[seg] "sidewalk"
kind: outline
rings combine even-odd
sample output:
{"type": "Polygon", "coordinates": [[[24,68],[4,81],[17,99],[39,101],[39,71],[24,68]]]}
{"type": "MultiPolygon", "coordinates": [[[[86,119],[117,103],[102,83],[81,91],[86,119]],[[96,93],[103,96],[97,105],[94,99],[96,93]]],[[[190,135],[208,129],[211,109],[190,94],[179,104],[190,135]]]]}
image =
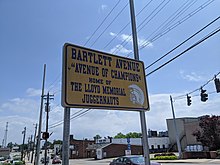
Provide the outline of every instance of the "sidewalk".
{"type": "Polygon", "coordinates": [[[182,159],[178,160],[156,160],[157,162],[164,163],[203,163],[207,164],[205,163],[209,164],[211,163],[214,164],[220,164],[220,159],[182,159]]]}

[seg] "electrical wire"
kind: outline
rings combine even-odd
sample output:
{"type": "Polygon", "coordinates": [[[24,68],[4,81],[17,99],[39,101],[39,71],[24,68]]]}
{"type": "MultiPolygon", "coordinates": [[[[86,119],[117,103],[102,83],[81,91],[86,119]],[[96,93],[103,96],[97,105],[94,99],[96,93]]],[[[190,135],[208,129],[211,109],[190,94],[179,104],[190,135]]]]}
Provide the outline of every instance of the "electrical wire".
{"type": "MultiPolygon", "coordinates": [[[[89,109],[88,109],[84,111],[83,110],[85,109],[82,109],[72,115],[71,114],[70,120],[76,119],[85,115],[91,111],[90,107],[89,109]]],[[[55,123],[48,127],[51,129],[52,128],[58,127],[56,126],[62,125],[64,121],[62,120],[60,121],[55,123]]]]}
{"type": "Polygon", "coordinates": [[[147,76],[148,76],[160,69],[168,64],[177,58],[181,56],[190,50],[203,42],[214,35],[220,31],[220,27],[217,28],[212,32],[200,40],[198,41],[194,44],[182,52],[166,62],[155,69],[146,75],[147,76]]]}
{"type": "Polygon", "coordinates": [[[172,49],[164,55],[159,58],[145,68],[145,70],[152,66],[161,60],[172,52],[178,48],[191,39],[201,32],[208,27],[217,21],[220,17],[220,16],[218,17],[202,28],[192,35],[178,45],[172,49]]]}
{"type": "Polygon", "coordinates": [[[172,0],[168,0],[159,10],[160,5],[164,4],[163,3],[163,2],[160,4],[156,10],[154,10],[154,12],[153,12],[146,18],[144,20],[138,27],[138,33],[140,31],[153,19],[158,13],[164,9],[165,6],[166,8],[167,4],[172,0]],[[155,14],[154,13],[157,9],[159,9],[155,14]],[[146,23],[145,21],[149,18],[150,18],[146,23]],[[149,17],[153,14],[154,14],[151,18],[149,17]]]}
{"type": "MultiPolygon", "coordinates": [[[[131,21],[129,21],[115,36],[107,43],[103,49],[107,48],[117,37],[118,36],[123,32],[121,31],[123,31],[130,25],[131,21]]],[[[149,1],[137,14],[136,17],[138,17],[150,4],[153,0],[149,1]]]]}
{"type": "MultiPolygon", "coordinates": [[[[159,12],[171,1],[169,0],[164,6],[163,3],[166,1],[164,0],[156,7],[157,8],[153,10],[150,14],[151,15],[149,15],[138,25],[137,29],[144,24],[144,28],[159,12]],[[144,22],[146,22],[148,18],[150,18],[148,22],[146,23],[144,22]],[[159,7],[162,5],[163,5],[161,8],[159,7]],[[156,10],[160,9],[159,10],[159,11],[156,10]],[[156,12],[156,14],[153,13],[156,12]],[[152,17],[150,16],[153,15],[152,17]]],[[[122,47],[120,47],[116,48],[112,54],[115,54],[119,52],[131,39],[132,38],[132,34],[129,34],[128,37],[123,40],[120,45],[122,45],[122,47]]],[[[138,32],[140,31],[139,29],[138,32]]]]}
{"type": "Polygon", "coordinates": [[[206,7],[213,2],[215,1],[213,0],[209,0],[207,1],[193,11],[180,20],[175,23],[169,27],[163,32],[155,36],[151,39],[150,40],[146,39],[144,40],[147,40],[147,43],[142,43],[142,45],[141,45],[139,50],[142,50],[143,49],[151,43],[155,41],[163,36],[178,26],[193,16],[206,7]]]}
{"type": "Polygon", "coordinates": [[[93,33],[89,38],[84,44],[84,46],[88,43],[95,34],[104,23],[106,20],[111,14],[114,10],[119,4],[121,0],[119,0],[107,15],[99,25],[93,33]]]}
{"type": "MultiPolygon", "coordinates": [[[[156,36],[159,33],[163,32],[163,29],[166,29],[167,25],[168,27],[170,23],[174,21],[179,17],[186,11],[188,10],[188,8],[192,6],[197,0],[196,1],[192,1],[190,0],[180,6],[177,10],[173,13],[159,26],[158,27],[156,30],[147,37],[147,40],[145,39],[140,43],[141,47],[146,46],[147,46],[153,42],[149,42],[148,39],[155,34],[156,36]]],[[[133,51],[129,53],[127,55],[128,58],[133,52],[133,51]]],[[[142,48],[138,49],[141,50],[141,49],[142,48]]]]}
{"type": "MultiPolygon", "coordinates": [[[[188,1],[181,6],[173,13],[159,26],[158,27],[155,31],[148,36],[147,39],[151,38],[151,35],[152,37],[155,33],[155,37],[157,34],[163,33],[162,32],[168,28],[171,23],[177,19],[183,14],[184,14],[184,12],[188,10],[188,8],[192,6],[196,1],[192,1],[190,0],[188,1]]],[[[141,44],[142,46],[146,44],[144,41],[141,44]]]]}
{"type": "Polygon", "coordinates": [[[105,32],[112,24],[120,15],[125,9],[128,5],[128,2],[119,12],[115,17],[110,23],[101,33],[96,39],[90,46],[91,47],[94,45],[105,32]]]}
{"type": "MultiPolygon", "coordinates": [[[[60,123],[63,123],[63,120],[61,120],[57,122],[50,125],[49,127],[51,127],[60,123]]],[[[83,111],[83,109],[80,110],[71,115],[71,117],[78,114],[79,113],[83,111]]]]}
{"type": "MultiPolygon", "coordinates": [[[[186,3],[185,3],[170,16],[164,23],[160,26],[159,27],[160,30],[156,30],[160,32],[157,33],[159,33],[163,31],[169,27],[171,23],[175,21],[183,14],[191,7],[195,4],[197,0],[188,0],[190,1],[186,1],[186,3]]],[[[152,36],[154,33],[156,32],[152,33],[152,36]]]]}
{"type": "MultiPolygon", "coordinates": [[[[189,92],[186,94],[174,97],[175,100],[184,99],[187,94],[190,95],[196,92],[201,90],[201,88],[203,88],[216,78],[216,76],[220,75],[220,72],[219,72],[216,74],[215,75],[213,78],[209,80],[199,88],[196,89],[190,92],[189,92]]],[[[212,93],[217,93],[215,92],[214,92],[212,93]]]]}

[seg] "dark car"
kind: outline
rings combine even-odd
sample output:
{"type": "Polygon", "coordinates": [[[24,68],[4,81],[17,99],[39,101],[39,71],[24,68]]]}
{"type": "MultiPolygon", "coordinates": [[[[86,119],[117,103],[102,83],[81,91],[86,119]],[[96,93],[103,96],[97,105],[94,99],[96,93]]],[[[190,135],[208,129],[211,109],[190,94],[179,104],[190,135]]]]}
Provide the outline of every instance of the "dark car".
{"type": "MultiPolygon", "coordinates": [[[[131,155],[129,156],[123,156],[113,160],[109,165],[144,165],[144,157],[139,155],[131,155]]],[[[161,165],[160,163],[156,162],[150,162],[151,165],[161,165]]]]}

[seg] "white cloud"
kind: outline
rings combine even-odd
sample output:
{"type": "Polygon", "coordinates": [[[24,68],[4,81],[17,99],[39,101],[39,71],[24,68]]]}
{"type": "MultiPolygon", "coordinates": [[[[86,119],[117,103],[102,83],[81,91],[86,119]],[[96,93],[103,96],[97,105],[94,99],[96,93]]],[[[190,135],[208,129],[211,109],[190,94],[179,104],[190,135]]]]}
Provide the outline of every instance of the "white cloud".
{"type": "Polygon", "coordinates": [[[198,82],[206,80],[205,79],[203,76],[196,74],[198,73],[192,72],[189,74],[185,74],[185,72],[181,70],[180,73],[181,77],[186,80],[191,81],[198,82]]]}
{"type": "Polygon", "coordinates": [[[38,102],[32,99],[17,98],[13,98],[15,99],[12,99],[7,102],[3,103],[0,107],[0,111],[10,113],[19,113],[25,115],[31,115],[35,114],[38,108],[38,102]]]}
{"type": "Polygon", "coordinates": [[[104,4],[103,4],[99,7],[98,12],[100,13],[104,11],[108,8],[108,6],[104,4]]]}
{"type": "MultiPolygon", "coordinates": [[[[74,135],[74,137],[78,139],[87,138],[92,139],[96,134],[100,134],[102,137],[109,136],[113,136],[120,132],[124,133],[133,132],[141,132],[140,117],[139,112],[128,111],[102,110],[91,110],[90,112],[83,116],[71,120],[71,129],[70,133],[74,135]]],[[[21,131],[27,126],[27,137],[34,133],[34,123],[37,123],[39,119],[39,108],[40,102],[31,99],[15,98],[1,105],[0,106],[0,135],[4,136],[5,124],[9,121],[8,142],[11,141],[21,143],[22,136],[21,131]]],[[[163,131],[167,130],[166,119],[172,118],[171,106],[170,105],[170,94],[151,94],[149,98],[150,102],[150,111],[146,112],[147,129],[150,129],[159,131],[163,131]]],[[[216,97],[212,94],[207,102],[203,103],[200,101],[200,97],[192,97],[192,104],[190,107],[186,105],[186,99],[175,100],[174,105],[176,118],[183,117],[196,117],[207,114],[209,115],[214,114],[218,115],[220,106],[218,103],[220,102],[220,98],[216,97]]],[[[49,113],[49,127],[53,124],[63,120],[64,109],[54,101],[51,101],[51,110],[49,113]]],[[[54,132],[53,133],[49,140],[52,141],[55,139],[62,139],[63,125],[52,128],[49,128],[49,133],[54,132]]],[[[42,130],[45,130],[45,112],[43,112],[43,117],[42,130]]],[[[71,113],[72,115],[80,110],[72,108],[71,113]]],[[[177,96],[182,95],[182,93],[175,93],[171,96],[177,96]]]]}
{"type": "MultiPolygon", "coordinates": [[[[116,33],[110,32],[109,34],[114,37],[118,37],[116,38],[119,39],[121,41],[125,41],[131,44],[133,43],[132,37],[133,38],[131,35],[125,34],[117,35],[116,33]]],[[[146,40],[141,37],[139,37],[138,40],[138,45],[142,47],[142,46],[149,47],[153,47],[153,45],[150,41],[146,40]]]]}
{"type": "Polygon", "coordinates": [[[119,45],[121,44],[117,45],[113,48],[110,50],[110,53],[118,52],[116,53],[126,55],[132,52],[132,50],[127,49],[121,45],[119,45]]]}
{"type": "Polygon", "coordinates": [[[27,95],[30,96],[41,96],[42,90],[40,89],[28,88],[26,91],[27,95]]]}
{"type": "Polygon", "coordinates": [[[117,36],[117,34],[112,32],[108,33],[112,36],[117,36]]]}
{"type": "Polygon", "coordinates": [[[107,5],[103,4],[102,6],[101,4],[101,10],[103,10],[107,9],[107,5]]]}

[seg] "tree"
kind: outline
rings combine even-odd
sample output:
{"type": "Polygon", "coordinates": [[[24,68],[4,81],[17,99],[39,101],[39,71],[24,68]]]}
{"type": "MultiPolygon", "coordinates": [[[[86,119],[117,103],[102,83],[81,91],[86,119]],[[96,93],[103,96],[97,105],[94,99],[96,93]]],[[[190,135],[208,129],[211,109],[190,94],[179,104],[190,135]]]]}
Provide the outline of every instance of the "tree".
{"type": "Polygon", "coordinates": [[[93,137],[95,141],[102,138],[98,133],[97,135],[96,135],[93,137]]]}
{"type": "Polygon", "coordinates": [[[130,132],[126,134],[126,138],[141,138],[142,136],[142,134],[140,133],[134,132],[130,132]]]}
{"type": "Polygon", "coordinates": [[[55,144],[58,144],[62,145],[62,140],[53,140],[53,143],[51,145],[51,149],[52,147],[53,149],[55,144]]]}
{"type": "Polygon", "coordinates": [[[119,133],[115,136],[113,137],[116,139],[122,138],[126,138],[126,136],[120,132],[121,133],[119,133]]]}
{"type": "Polygon", "coordinates": [[[121,133],[119,133],[115,136],[113,137],[116,138],[141,138],[142,136],[142,134],[140,133],[134,132],[130,132],[125,135],[120,132],[121,133]]]}
{"type": "Polygon", "coordinates": [[[195,136],[196,136],[197,141],[201,142],[204,146],[208,146],[210,150],[215,150],[220,149],[220,116],[218,116],[212,115],[211,117],[208,115],[200,117],[199,121],[199,125],[201,129],[200,130],[196,130],[193,134],[195,136]]]}

